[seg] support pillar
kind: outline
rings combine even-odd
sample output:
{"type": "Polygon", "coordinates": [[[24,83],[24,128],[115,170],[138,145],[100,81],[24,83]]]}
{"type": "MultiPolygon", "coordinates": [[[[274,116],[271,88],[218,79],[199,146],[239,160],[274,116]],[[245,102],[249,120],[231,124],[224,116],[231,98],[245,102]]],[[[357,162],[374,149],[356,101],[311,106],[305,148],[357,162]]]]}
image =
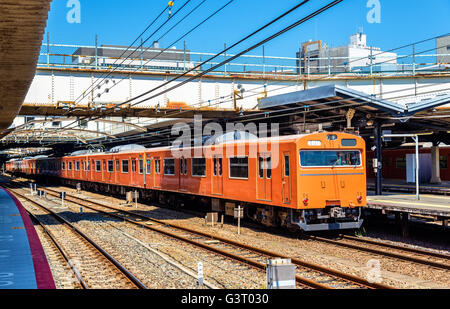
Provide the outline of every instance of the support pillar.
{"type": "Polygon", "coordinates": [[[441,182],[440,175],[439,156],[439,147],[433,143],[433,145],[431,149],[431,178],[430,183],[435,184],[440,184],[441,182]]]}
{"type": "Polygon", "coordinates": [[[376,172],[375,193],[377,195],[382,195],[382,146],[381,125],[378,121],[373,124],[375,125],[374,130],[374,140],[376,148],[375,151],[375,157],[377,160],[377,166],[375,167],[374,168],[376,172]]]}

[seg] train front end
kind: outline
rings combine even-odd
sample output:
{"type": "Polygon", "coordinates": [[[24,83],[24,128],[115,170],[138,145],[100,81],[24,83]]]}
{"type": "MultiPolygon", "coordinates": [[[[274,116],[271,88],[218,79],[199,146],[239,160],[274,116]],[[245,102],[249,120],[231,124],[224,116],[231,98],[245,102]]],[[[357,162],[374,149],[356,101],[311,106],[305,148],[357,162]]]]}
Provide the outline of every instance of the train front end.
{"type": "Polygon", "coordinates": [[[298,225],[303,231],[359,229],[364,221],[361,217],[362,210],[366,205],[366,188],[365,141],[357,135],[337,132],[333,133],[327,132],[307,135],[297,141],[298,168],[297,191],[298,195],[297,208],[291,217],[294,224],[298,225]]]}

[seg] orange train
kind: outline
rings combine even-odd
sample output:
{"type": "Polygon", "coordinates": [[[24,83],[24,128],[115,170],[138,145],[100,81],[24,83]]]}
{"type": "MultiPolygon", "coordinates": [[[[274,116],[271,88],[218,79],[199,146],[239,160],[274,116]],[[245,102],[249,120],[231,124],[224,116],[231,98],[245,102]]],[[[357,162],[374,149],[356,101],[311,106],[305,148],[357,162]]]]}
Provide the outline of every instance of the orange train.
{"type": "Polygon", "coordinates": [[[235,141],[195,148],[169,147],[119,152],[90,153],[54,158],[30,158],[18,161],[9,161],[6,165],[7,171],[42,177],[52,176],[61,179],[65,184],[74,185],[81,183],[83,188],[109,193],[120,194],[137,190],[141,198],[153,199],[166,204],[178,206],[194,203],[233,217],[235,208],[241,205],[246,216],[267,226],[298,227],[305,231],[358,228],[362,225],[361,210],[366,204],[366,174],[365,141],[360,137],[352,134],[337,132],[318,133],[271,138],[235,141]]]}

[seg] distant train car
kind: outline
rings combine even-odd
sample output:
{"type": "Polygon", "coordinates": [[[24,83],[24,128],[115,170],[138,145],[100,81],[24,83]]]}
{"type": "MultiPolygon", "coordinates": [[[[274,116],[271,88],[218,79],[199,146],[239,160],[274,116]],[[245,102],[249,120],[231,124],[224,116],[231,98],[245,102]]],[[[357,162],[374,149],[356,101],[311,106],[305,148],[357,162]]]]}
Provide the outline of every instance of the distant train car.
{"type": "Polygon", "coordinates": [[[319,133],[262,139],[234,141],[196,148],[169,147],[121,152],[78,154],[61,158],[45,158],[29,160],[29,170],[36,175],[59,177],[65,184],[74,185],[79,182],[85,188],[107,193],[123,193],[138,189],[141,197],[155,199],[162,203],[181,206],[187,203],[193,203],[232,216],[236,207],[241,206],[248,217],[267,226],[299,227],[306,231],[359,228],[362,223],[361,208],[366,206],[366,171],[365,142],[361,137],[351,134],[337,133],[319,133]]]}
{"type": "MultiPolygon", "coordinates": [[[[415,154],[415,148],[406,148],[408,149],[384,150],[383,153],[383,158],[382,162],[383,170],[383,177],[386,179],[399,179],[406,180],[407,167],[406,160],[407,154],[415,154]]],[[[450,147],[440,147],[439,151],[440,161],[439,159],[440,171],[440,178],[444,181],[450,181],[450,147]]],[[[370,150],[367,154],[368,165],[367,174],[368,178],[376,178],[372,167],[372,160],[374,157],[374,153],[370,150]]],[[[419,151],[420,154],[431,154],[431,148],[421,148],[419,151]]]]}

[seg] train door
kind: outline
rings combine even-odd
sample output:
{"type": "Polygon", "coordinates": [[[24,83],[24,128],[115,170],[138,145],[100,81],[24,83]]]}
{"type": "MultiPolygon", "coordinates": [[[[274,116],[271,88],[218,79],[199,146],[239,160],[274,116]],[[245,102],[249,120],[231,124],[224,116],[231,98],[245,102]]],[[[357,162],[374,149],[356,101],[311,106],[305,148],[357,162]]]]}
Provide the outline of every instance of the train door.
{"type": "Polygon", "coordinates": [[[146,156],[145,177],[145,187],[147,188],[151,188],[153,185],[152,181],[151,181],[153,173],[152,172],[152,162],[151,158],[146,156]]]}
{"type": "Polygon", "coordinates": [[[258,173],[257,178],[257,199],[264,201],[272,201],[272,160],[270,156],[265,154],[259,154],[257,162],[257,169],[258,173]]]}
{"type": "Polygon", "coordinates": [[[138,179],[137,170],[137,159],[135,158],[130,158],[131,164],[130,182],[131,185],[133,186],[137,185],[137,177],[138,179]]]}
{"type": "Polygon", "coordinates": [[[219,195],[223,195],[223,158],[219,156],[214,156],[213,158],[212,179],[212,194],[219,195]]]}
{"type": "Polygon", "coordinates": [[[155,157],[154,164],[155,167],[154,171],[154,187],[157,188],[161,188],[161,158],[159,157],[155,157]]]}
{"type": "Polygon", "coordinates": [[[290,166],[291,166],[290,161],[290,157],[289,153],[283,153],[283,155],[282,162],[283,160],[282,169],[282,187],[283,203],[290,203],[291,201],[291,178],[290,173],[291,175],[290,166]]]}
{"type": "Polygon", "coordinates": [[[115,184],[118,184],[119,182],[119,178],[118,180],[119,175],[121,172],[120,164],[120,160],[116,159],[115,162],[115,167],[114,178],[115,184]]]}

